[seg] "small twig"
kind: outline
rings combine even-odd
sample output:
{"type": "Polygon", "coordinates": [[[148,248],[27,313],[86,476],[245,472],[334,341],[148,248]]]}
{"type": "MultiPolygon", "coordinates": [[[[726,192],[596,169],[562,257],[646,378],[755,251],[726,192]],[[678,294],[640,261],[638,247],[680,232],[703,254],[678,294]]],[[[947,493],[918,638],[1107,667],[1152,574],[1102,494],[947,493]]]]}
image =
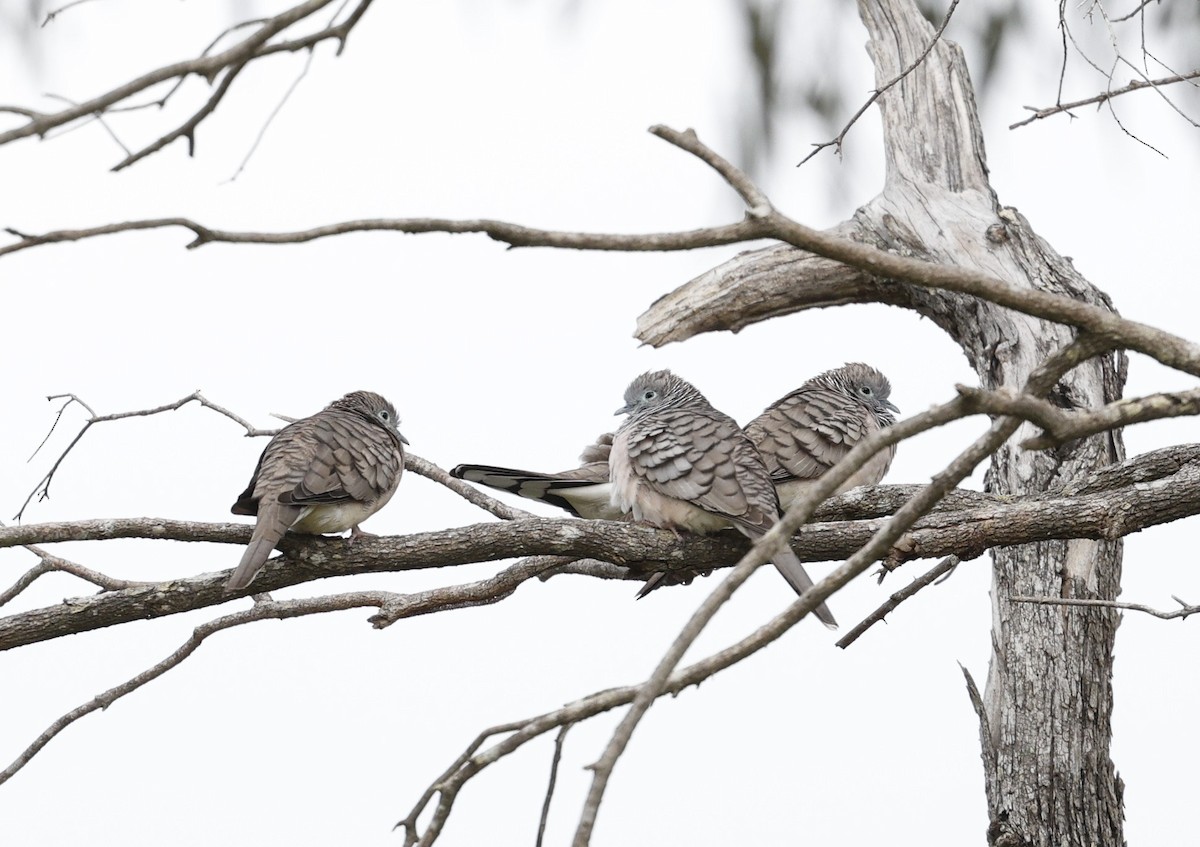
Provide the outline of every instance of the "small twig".
{"type": "Polygon", "coordinates": [[[22,593],[40,577],[55,570],[44,560],[39,562],[23,574],[7,589],[0,593],[0,607],[2,607],[22,593]]]}
{"type": "Polygon", "coordinates": [[[405,457],[405,469],[424,477],[445,487],[469,502],[503,520],[514,520],[540,517],[532,513],[510,506],[484,493],[474,486],[452,477],[444,469],[406,450],[405,457]]]}
{"type": "Polygon", "coordinates": [[[745,173],[706,145],[700,142],[694,130],[688,129],[681,132],[662,125],[653,125],[649,130],[652,134],[697,157],[714,169],[734,190],[744,202],[751,217],[761,217],[772,211],[772,205],[767,197],[745,173]]]}
{"type": "Polygon", "coordinates": [[[489,605],[499,602],[512,594],[524,583],[539,576],[549,569],[558,566],[558,557],[532,557],[512,565],[494,576],[470,583],[436,588],[409,594],[396,595],[368,620],[377,629],[383,629],[402,619],[431,613],[489,605]]]}
{"type": "Polygon", "coordinates": [[[905,78],[924,62],[945,31],[960,0],[952,0],[942,21],[929,43],[916,59],[907,66],[896,76],[881,87],[876,89],[833,139],[812,145],[814,149],[799,162],[796,167],[802,166],[824,149],[832,146],[836,148],[836,152],[840,157],[846,135],[867,110],[886,92],[905,78]]]}
{"type": "Polygon", "coordinates": [[[560,728],[555,740],[554,751],[552,759],[548,784],[541,812],[535,843],[535,847],[543,847],[544,836],[548,820],[549,813],[556,784],[558,769],[561,761],[563,745],[567,733],[574,724],[568,722],[560,728]]]}
{"type": "Polygon", "coordinates": [[[48,498],[53,477],[71,451],[93,425],[134,417],[144,417],[177,410],[192,402],[196,402],[219,413],[241,425],[249,436],[266,435],[267,431],[259,430],[237,415],[207,399],[198,390],[174,402],[153,408],[98,416],[89,405],[72,393],[48,396],[49,401],[64,399],[68,400],[57,414],[48,434],[31,457],[36,456],[53,432],[66,408],[73,402],[83,406],[91,416],[53,464],[50,469],[29,494],[13,519],[20,520],[31,501],[37,496],[39,502],[48,498]]]}
{"type": "Polygon", "coordinates": [[[1117,97],[1131,92],[1149,88],[1156,89],[1160,87],[1192,79],[1200,78],[1200,69],[1151,80],[1134,80],[1121,88],[1111,89],[1090,97],[1066,103],[1060,103],[1054,106],[1041,108],[1028,106],[1023,108],[1032,113],[1029,117],[1010,125],[1009,129],[1015,129],[1045,118],[1077,108],[1093,104],[1100,105],[1108,102],[1117,97]]]}
{"type": "Polygon", "coordinates": [[[895,592],[873,612],[859,623],[844,636],[835,643],[843,650],[853,643],[875,624],[882,621],[903,602],[913,596],[924,588],[937,582],[939,578],[953,570],[961,561],[958,556],[951,555],[945,558],[933,568],[911,582],[902,589],[895,592]]]}
{"type": "Polygon", "coordinates": [[[73,0],[64,5],[51,11],[47,12],[45,17],[41,25],[43,28],[57,18],[61,14],[72,8],[79,6],[92,1],[90,0],[73,0]]]}
{"type": "Polygon", "coordinates": [[[1152,3],[1159,2],[1159,0],[1142,0],[1137,7],[1125,15],[1111,19],[1113,23],[1117,23],[1124,22],[1132,18],[1142,12],[1146,7],[1152,3]]]}
{"type": "MultiPolygon", "coordinates": [[[[101,112],[93,115],[93,119],[107,132],[112,139],[122,150],[127,156],[131,152],[104,118],[104,114],[101,112]]],[[[77,102],[63,96],[55,94],[49,94],[48,97],[65,102],[73,106],[78,106],[77,102]]],[[[57,136],[72,130],[68,129],[54,135],[57,136]]]]}
{"type": "Polygon", "coordinates": [[[472,758],[477,750],[490,738],[496,735],[517,732],[526,726],[526,721],[521,720],[493,726],[481,731],[458,758],[426,789],[408,816],[395,824],[393,829],[405,827],[405,847],[410,847],[418,842],[418,818],[436,793],[445,796],[446,786],[452,778],[464,768],[470,767],[472,758]]]}
{"type": "MultiPolygon", "coordinates": [[[[0,106],[0,110],[22,115],[28,119],[23,125],[0,133],[0,144],[34,136],[45,138],[51,131],[83,119],[125,109],[144,108],[146,104],[126,105],[130,99],[163,83],[174,82],[170,90],[155,102],[161,104],[173,95],[186,78],[197,74],[212,83],[219,75],[224,77],[216,92],[182,125],[136,153],[127,156],[115,169],[119,170],[161,149],[178,137],[186,137],[192,147],[197,126],[214,111],[240,70],[249,63],[276,54],[310,50],[323,41],[332,40],[339,44],[335,55],[341,55],[350,34],[373,0],[360,0],[341,23],[333,24],[347,4],[344,0],[328,25],[318,31],[287,40],[273,40],[331,3],[334,0],[305,0],[273,17],[238,24],[225,30],[200,56],[158,68],[89,100],[52,113],[44,113],[12,106],[0,106]],[[255,28],[245,38],[219,53],[211,53],[215,44],[229,33],[251,24],[255,28]]],[[[77,0],[50,14],[49,19],[84,0],[77,0]]]]}
{"type": "Polygon", "coordinates": [[[77,403],[85,408],[94,418],[95,412],[88,405],[73,394],[67,395],[56,395],[47,397],[48,402],[56,399],[60,399],[65,396],[67,400],[59,410],[55,416],[55,418],[48,431],[47,434],[30,456],[27,462],[32,461],[49,440],[55,431],[66,409],[73,403],[77,403]]]}
{"type": "Polygon", "coordinates": [[[231,183],[235,181],[243,171],[265,137],[267,131],[304,78],[308,75],[315,57],[315,48],[309,50],[306,60],[300,72],[293,80],[278,102],[264,121],[258,133],[242,161],[226,182],[231,183]]]}
{"type": "MultiPolygon", "coordinates": [[[[309,48],[306,60],[300,72],[290,85],[262,125],[254,141],[236,170],[226,182],[234,182],[243,171],[265,137],[267,131],[304,78],[308,75],[315,57],[315,44],[309,48]]],[[[350,0],[344,0],[331,17],[326,27],[330,27],[348,4],[350,0]]]]}
{"type": "Polygon", "coordinates": [[[224,74],[215,91],[195,113],[175,129],[161,136],[135,153],[130,153],[112,168],[112,172],[118,172],[164,148],[179,138],[186,138],[188,143],[188,157],[195,156],[195,131],[202,121],[214,112],[229,90],[234,81],[250,60],[234,63],[224,70],[224,74]]]}
{"type": "Polygon", "coordinates": [[[1200,605],[1190,605],[1173,594],[1171,598],[1181,605],[1181,609],[1170,611],[1162,611],[1146,605],[1113,600],[1101,599],[1067,598],[1028,596],[1009,596],[1011,602],[1034,604],[1085,607],[1101,607],[1142,612],[1164,620],[1177,618],[1184,619],[1193,614],[1200,612],[1200,605]]]}

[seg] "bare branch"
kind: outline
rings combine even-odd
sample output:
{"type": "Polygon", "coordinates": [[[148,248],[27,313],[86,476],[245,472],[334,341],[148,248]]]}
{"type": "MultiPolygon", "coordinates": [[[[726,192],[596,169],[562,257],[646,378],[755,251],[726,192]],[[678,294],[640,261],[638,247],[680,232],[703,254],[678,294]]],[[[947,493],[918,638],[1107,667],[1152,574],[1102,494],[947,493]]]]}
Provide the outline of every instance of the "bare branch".
{"type": "Polygon", "coordinates": [[[1021,446],[1033,450],[1049,449],[1080,438],[1128,425],[1181,416],[1200,415],[1200,389],[1171,393],[1162,393],[1117,401],[1099,409],[1084,412],[1066,411],[1045,400],[1007,390],[990,391],[960,385],[955,388],[977,408],[988,413],[1016,415],[1044,429],[1044,434],[1023,441],[1021,446]]]}
{"type": "Polygon", "coordinates": [[[1033,113],[1028,117],[1010,125],[1009,129],[1015,129],[1060,113],[1068,113],[1072,109],[1094,104],[1099,105],[1106,103],[1119,96],[1143,89],[1157,89],[1175,83],[1200,78],[1200,69],[1151,80],[1134,80],[1122,87],[1105,91],[1094,96],[1049,107],[1035,107],[1027,106],[1023,108],[1033,113]]]}
{"type": "Polygon", "coordinates": [[[244,170],[265,137],[268,129],[282,110],[292,95],[310,71],[315,57],[315,50],[310,49],[302,69],[283,94],[279,101],[266,118],[257,135],[242,161],[226,182],[234,182],[244,170]]]}
{"type": "Polygon", "coordinates": [[[1146,605],[1105,599],[1068,598],[1023,596],[1009,596],[1011,602],[1046,605],[1111,608],[1144,612],[1161,619],[1185,619],[1189,616],[1200,612],[1200,605],[1191,605],[1173,595],[1173,600],[1180,604],[1181,608],[1173,611],[1161,611],[1146,605]]]}
{"type": "Polygon", "coordinates": [[[22,240],[0,247],[1,256],[49,243],[71,242],[116,233],[179,227],[192,231],[196,237],[186,248],[193,249],[211,243],[298,244],[354,232],[386,231],[411,234],[432,233],[480,233],[513,247],[538,247],[625,252],[654,252],[689,250],[726,245],[768,237],[755,221],[749,220],[735,224],[682,232],[632,235],[548,231],[490,219],[456,220],[429,218],[355,220],[287,233],[238,232],[213,229],[186,218],[161,218],[131,221],[83,229],[53,231],[38,235],[26,234],[10,227],[3,230],[22,240]]]}
{"type": "Polygon", "coordinates": [[[84,118],[118,110],[133,97],[163,83],[175,80],[176,84],[159,102],[163,102],[177,91],[179,83],[189,76],[198,75],[212,83],[218,76],[225,75],[216,92],[184,124],[126,158],[113,169],[119,170],[155,152],[181,136],[188,138],[190,153],[196,128],[218,105],[240,70],[251,62],[276,54],[311,50],[319,43],[330,40],[338,44],[337,55],[341,54],[349,34],[370,5],[371,0],[360,0],[340,24],[334,24],[336,12],[328,25],[312,33],[287,40],[271,42],[278,36],[330,4],[334,0],[307,0],[273,17],[239,24],[226,30],[198,57],[158,68],[106,93],[56,112],[45,113],[14,106],[1,106],[0,111],[21,115],[29,119],[22,126],[0,133],[0,145],[31,136],[44,137],[52,130],[84,118]],[[229,33],[253,25],[253,31],[236,45],[218,53],[209,53],[216,42],[229,33]]]}
{"type": "Polygon", "coordinates": [[[555,740],[554,751],[551,763],[550,776],[542,809],[535,843],[535,847],[542,847],[552,799],[556,783],[558,768],[561,761],[562,750],[566,735],[573,724],[565,724],[560,728],[555,740]]]}
{"type": "Polygon", "coordinates": [[[51,482],[62,463],[92,425],[135,417],[147,417],[169,411],[175,411],[192,402],[196,402],[229,418],[245,428],[248,436],[273,434],[273,431],[259,430],[240,417],[226,409],[208,400],[198,390],[172,403],[147,409],[102,415],[96,415],[93,409],[74,394],[51,395],[47,400],[67,399],[67,403],[58,412],[48,434],[35,451],[34,456],[43,447],[58,424],[64,411],[73,402],[83,406],[91,416],[53,464],[51,468],[30,493],[15,516],[15,520],[20,520],[31,501],[36,497],[39,502],[49,497],[51,482]]]}
{"type": "Polygon", "coordinates": [[[868,109],[886,92],[899,83],[921,64],[924,62],[944,33],[957,7],[959,0],[952,0],[945,16],[926,47],[910,64],[888,82],[876,89],[833,139],[812,145],[813,149],[796,166],[802,166],[824,149],[833,146],[840,158],[845,138],[850,130],[868,109]]]}
{"type": "Polygon", "coordinates": [[[933,568],[890,596],[884,603],[836,642],[837,646],[844,649],[857,640],[869,629],[877,623],[881,622],[903,602],[913,596],[924,588],[937,582],[941,577],[950,572],[962,562],[958,556],[952,555],[945,558],[933,568]]]}
{"type": "Polygon", "coordinates": [[[285,619],[367,606],[382,606],[391,596],[385,592],[356,592],[346,594],[298,600],[280,601],[269,600],[256,602],[252,608],[221,617],[197,627],[187,641],[165,659],[121,684],[109,689],[58,718],[6,768],[0,772],[0,785],[18,772],[57,735],[77,720],[95,711],[105,709],[117,700],[176,667],[187,658],[212,634],[235,626],[266,619],[285,619]]]}
{"type": "Polygon", "coordinates": [[[509,596],[526,581],[540,577],[548,570],[560,566],[560,557],[533,557],[514,564],[493,577],[467,584],[433,589],[404,595],[396,594],[369,621],[377,629],[383,629],[401,619],[426,614],[493,604],[509,596]]]}
{"type": "Polygon", "coordinates": [[[73,0],[60,7],[47,12],[41,26],[44,27],[56,19],[61,14],[72,8],[79,6],[92,1],[90,0],[73,0]]]}
{"type": "MultiPolygon", "coordinates": [[[[675,538],[671,533],[629,523],[538,518],[475,525],[416,535],[359,539],[352,547],[343,539],[288,535],[282,544],[284,555],[271,562],[255,582],[254,591],[271,591],[315,579],[347,574],[429,568],[524,556],[557,557],[522,563],[527,574],[539,578],[561,572],[627,579],[644,578],[646,572],[727,567],[747,550],[740,533],[675,538]],[[603,560],[588,562],[564,563],[576,558],[603,560]]],[[[1200,445],[1164,449],[1105,469],[1067,490],[1018,499],[996,499],[974,492],[953,492],[945,508],[922,518],[877,555],[891,568],[907,560],[955,555],[968,561],[990,547],[1062,538],[1114,538],[1200,512],[1200,445]]],[[[228,570],[116,590],[0,619],[0,650],[116,624],[208,607],[229,600],[223,589],[228,570]]],[[[917,487],[884,486],[849,493],[820,508],[821,521],[801,526],[792,539],[793,549],[804,562],[844,559],[868,541],[881,527],[880,514],[895,510],[917,487]]],[[[245,544],[252,529],[246,524],[214,524],[142,518],[35,524],[0,528],[0,547],[50,542],[136,538],[245,544]]],[[[396,605],[405,615],[475,604],[491,590],[508,591],[515,572],[498,574],[491,586],[438,590],[415,605],[409,599],[396,605]]],[[[888,437],[908,436],[914,418],[899,422],[888,437]]]]}
{"type": "Polygon", "coordinates": [[[510,506],[486,494],[476,487],[453,477],[440,467],[406,450],[405,455],[405,468],[445,487],[482,509],[503,520],[524,519],[538,517],[532,513],[510,506]]]}
{"type": "Polygon", "coordinates": [[[745,173],[710,148],[700,142],[694,130],[690,129],[681,132],[662,125],[653,125],[649,131],[654,135],[695,156],[715,170],[734,190],[744,202],[751,217],[763,217],[771,211],[771,203],[766,196],[745,173]]]}

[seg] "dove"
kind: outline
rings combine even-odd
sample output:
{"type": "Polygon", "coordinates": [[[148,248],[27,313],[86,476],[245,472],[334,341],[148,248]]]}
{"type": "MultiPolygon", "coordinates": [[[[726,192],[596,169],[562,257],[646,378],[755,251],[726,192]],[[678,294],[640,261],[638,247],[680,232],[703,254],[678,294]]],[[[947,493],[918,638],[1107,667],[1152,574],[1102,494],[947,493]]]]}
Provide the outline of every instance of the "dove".
{"type": "Polygon", "coordinates": [[[403,470],[405,437],[398,432],[399,419],[392,404],[374,392],[356,391],[345,395],[317,413],[288,425],[273,437],[261,455],[249,485],[231,508],[233,514],[258,516],[251,540],[226,586],[226,591],[242,590],[253,581],[287,530],[306,534],[335,533],[351,530],[351,540],[364,533],[358,525],[387,504],[396,490],[403,470]]]}
{"type": "MultiPolygon", "coordinates": [[[[861,363],[851,363],[816,376],[768,407],[743,429],[756,445],[771,475],[784,511],[820,477],[847,454],[866,435],[892,425],[899,410],[889,399],[891,388],[888,379],[876,369],[861,363]]],[[[857,486],[878,484],[888,470],[896,451],[894,444],[877,453],[834,492],[841,493],[857,486]]]]}
{"type": "Polygon", "coordinates": [[[450,470],[451,476],[512,493],[525,498],[545,502],[585,519],[621,520],[624,514],[611,503],[608,460],[613,438],[613,433],[604,433],[585,449],[580,456],[581,467],[554,473],[543,473],[489,465],[461,464],[450,470]]]}
{"type": "MultiPolygon", "coordinates": [[[[624,394],[625,404],[615,413],[629,415],[614,437],[609,461],[612,503],[624,512],[631,512],[635,520],[676,531],[681,529],[706,534],[732,526],[754,541],[761,537],[780,519],[780,504],[768,470],[752,441],[730,417],[715,409],[692,384],[666,370],[645,373],[634,379],[624,394]]],[[[800,596],[814,584],[793,551],[785,545],[771,561],[800,596]]],[[[814,613],[830,629],[838,624],[823,602],[814,613]]]]}

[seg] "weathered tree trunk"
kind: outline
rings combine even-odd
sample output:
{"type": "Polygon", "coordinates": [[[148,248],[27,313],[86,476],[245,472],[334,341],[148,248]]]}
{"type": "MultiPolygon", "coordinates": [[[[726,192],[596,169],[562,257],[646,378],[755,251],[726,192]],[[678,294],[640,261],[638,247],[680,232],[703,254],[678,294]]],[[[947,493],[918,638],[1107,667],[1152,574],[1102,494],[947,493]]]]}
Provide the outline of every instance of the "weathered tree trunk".
{"type": "MultiPolygon", "coordinates": [[[[1011,603],[1010,595],[1031,595],[1113,599],[1119,592],[1121,542],[1075,540],[999,548],[993,552],[993,655],[984,698],[978,703],[990,823],[987,840],[994,845],[1122,845],[1122,784],[1110,759],[1113,645],[1119,617],[1116,611],[1011,603]]],[[[935,262],[977,268],[1017,285],[1058,293],[1110,308],[1109,301],[1044,242],[1015,210],[1002,207],[988,183],[983,142],[966,65],[958,46],[942,41],[923,64],[880,98],[888,162],[885,190],[835,231],[883,249],[935,262]]],[[[1071,328],[1024,315],[970,297],[877,278],[784,245],[741,255],[657,301],[639,322],[639,337],[655,345],[718,328],[731,329],[778,314],[850,302],[886,302],[911,308],[931,318],[959,343],[985,387],[1020,389],[1034,368],[1076,336],[1071,328]]],[[[995,456],[987,478],[990,491],[1003,494],[1028,494],[1083,478],[1124,456],[1119,433],[1098,435],[1040,454],[1021,450],[1016,444],[1037,432],[1026,424],[995,456]]],[[[859,0],[879,87],[888,84],[920,56],[935,34],[910,0],[859,0]]],[[[1120,398],[1126,372],[1123,354],[1096,357],[1064,377],[1049,398],[1066,409],[1098,406],[1120,398]]]]}

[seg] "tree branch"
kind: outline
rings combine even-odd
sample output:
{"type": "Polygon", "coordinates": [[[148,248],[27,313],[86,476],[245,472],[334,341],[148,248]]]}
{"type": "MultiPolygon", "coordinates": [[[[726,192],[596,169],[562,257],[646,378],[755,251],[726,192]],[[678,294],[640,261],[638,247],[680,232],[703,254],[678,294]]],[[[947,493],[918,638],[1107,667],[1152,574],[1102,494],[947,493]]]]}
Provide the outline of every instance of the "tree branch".
{"type": "Polygon", "coordinates": [[[935,583],[943,576],[954,570],[962,561],[957,555],[951,555],[946,557],[933,568],[890,596],[888,600],[836,642],[838,647],[845,649],[861,637],[870,628],[883,620],[903,602],[913,596],[924,588],[935,583]]]}
{"type": "Polygon", "coordinates": [[[1020,446],[1032,450],[1049,449],[1080,438],[1132,424],[1174,417],[1200,415],[1200,389],[1171,393],[1160,393],[1138,398],[1123,399],[1094,410],[1084,411],[1065,410],[1045,400],[1003,389],[992,391],[959,385],[955,387],[964,397],[969,397],[976,408],[989,413],[1017,415],[1044,429],[1043,434],[1024,440],[1020,446]]]}
{"type": "Polygon", "coordinates": [[[453,220],[437,218],[369,219],[342,222],[298,231],[277,233],[216,230],[188,218],[175,217],[129,221],[82,229],[59,230],[41,234],[27,234],[8,226],[3,230],[21,240],[0,248],[0,257],[44,244],[70,242],[119,233],[168,228],[185,228],[196,236],[186,247],[193,249],[212,243],[281,245],[298,244],[355,232],[483,234],[512,248],[531,247],[626,252],[655,252],[689,250],[726,245],[768,237],[752,219],[734,224],[682,232],[641,234],[611,234],[551,231],[490,219],[453,220]]]}
{"type": "Polygon", "coordinates": [[[1121,95],[1144,89],[1155,89],[1179,82],[1200,78],[1200,68],[1186,73],[1172,75],[1152,80],[1135,79],[1123,87],[1105,91],[1090,97],[1066,103],[1060,103],[1050,107],[1022,107],[1032,113],[1029,117],[1008,126],[1010,130],[1015,129],[1060,113],[1068,113],[1072,109],[1088,105],[1102,105],[1121,95]]]}
{"type": "Polygon", "coordinates": [[[1185,619],[1189,616],[1200,612],[1200,605],[1191,605],[1177,597],[1171,596],[1180,605],[1180,609],[1169,611],[1161,611],[1145,605],[1105,599],[1068,598],[1024,596],[1009,596],[1011,602],[1070,607],[1094,607],[1138,611],[1146,613],[1162,619],[1185,619]]]}
{"type": "Polygon", "coordinates": [[[109,689],[58,718],[6,768],[0,772],[0,785],[18,772],[55,737],[74,722],[95,711],[105,709],[117,700],[150,682],[177,666],[194,652],[206,638],[219,631],[259,620],[274,619],[278,620],[366,606],[382,606],[390,595],[385,592],[357,592],[332,596],[284,601],[260,600],[251,608],[215,619],[196,628],[187,641],[165,659],[121,684],[109,689]]]}
{"type": "MultiPolygon", "coordinates": [[[[639,580],[648,571],[727,567],[746,551],[745,538],[732,532],[710,537],[687,535],[678,540],[669,532],[622,522],[538,518],[475,525],[416,535],[358,539],[352,546],[341,538],[287,536],[282,544],[284,555],[270,562],[253,587],[254,592],[270,591],[320,578],[358,573],[402,571],[537,555],[596,559],[629,568],[606,575],[639,580]]],[[[879,554],[890,568],[914,559],[957,555],[969,561],[990,547],[1064,538],[1114,538],[1200,512],[1200,444],[1158,450],[1121,464],[1070,490],[1018,499],[995,499],[973,492],[953,492],[948,508],[926,515],[879,554]]],[[[222,589],[229,572],[225,570],[70,599],[62,604],[0,618],[0,650],[122,623],[209,607],[231,599],[222,589]]],[[[147,518],[124,518],[0,527],[0,547],[56,542],[133,538],[247,544],[252,528],[245,524],[214,524],[147,518]]],[[[791,544],[803,562],[844,559],[869,540],[880,527],[878,512],[894,510],[915,487],[886,486],[849,493],[822,508],[820,521],[801,526],[791,544]]],[[[441,595],[399,604],[405,615],[472,604],[441,595]]],[[[564,569],[562,558],[530,568],[530,575],[543,575],[564,569]]],[[[496,591],[509,585],[497,576],[496,591]]]]}
{"type": "Polygon", "coordinates": [[[179,89],[177,84],[192,75],[200,76],[212,83],[218,76],[225,75],[217,89],[199,109],[178,128],[165,134],[138,152],[128,156],[113,169],[120,170],[159,150],[180,137],[188,137],[191,154],[196,127],[213,112],[232,84],[239,71],[251,62],[276,54],[310,50],[323,41],[332,40],[338,43],[337,55],[343,51],[348,36],[370,5],[371,0],[360,0],[340,24],[334,24],[335,15],[326,26],[312,33],[287,40],[269,43],[274,38],[328,6],[333,0],[307,0],[273,17],[239,24],[226,30],[222,35],[249,26],[255,26],[253,32],[237,44],[219,53],[209,54],[216,41],[198,57],[164,66],[100,95],[56,112],[41,112],[17,106],[0,106],[0,111],[28,118],[22,126],[0,133],[0,145],[35,135],[43,138],[52,130],[91,116],[99,116],[114,111],[133,97],[165,82],[176,80],[177,85],[157,102],[162,103],[179,89]]]}

